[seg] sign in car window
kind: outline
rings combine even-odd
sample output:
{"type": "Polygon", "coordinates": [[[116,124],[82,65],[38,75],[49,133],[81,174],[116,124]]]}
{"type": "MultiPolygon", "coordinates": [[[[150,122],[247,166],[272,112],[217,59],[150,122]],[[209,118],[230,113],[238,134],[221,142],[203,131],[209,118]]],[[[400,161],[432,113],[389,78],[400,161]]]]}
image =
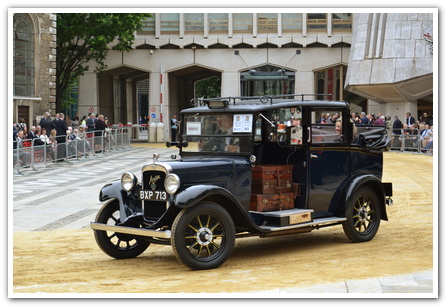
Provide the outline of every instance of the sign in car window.
{"type": "Polygon", "coordinates": [[[251,114],[234,114],[233,119],[233,133],[250,133],[252,132],[253,122],[253,115],[251,114]]]}
{"type": "Polygon", "coordinates": [[[201,127],[202,126],[201,122],[187,122],[187,135],[200,135],[202,134],[201,127]]]}

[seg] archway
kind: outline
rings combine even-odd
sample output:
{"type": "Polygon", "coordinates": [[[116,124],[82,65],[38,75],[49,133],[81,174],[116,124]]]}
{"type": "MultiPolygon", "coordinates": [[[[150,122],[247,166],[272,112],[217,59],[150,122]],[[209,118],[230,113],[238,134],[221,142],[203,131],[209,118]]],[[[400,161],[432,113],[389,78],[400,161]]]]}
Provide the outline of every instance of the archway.
{"type": "Polygon", "coordinates": [[[128,123],[126,122],[138,123],[138,118],[140,111],[147,108],[142,108],[141,103],[147,102],[148,92],[142,94],[138,86],[139,82],[149,81],[149,72],[126,66],[115,67],[102,73],[98,74],[98,108],[101,113],[108,117],[110,123],[128,123]]]}
{"type": "Polygon", "coordinates": [[[183,109],[192,107],[191,101],[195,96],[195,91],[194,86],[195,82],[213,77],[221,77],[221,72],[200,66],[194,65],[184,68],[169,72],[168,77],[170,108],[170,116],[177,114],[183,109]]]}

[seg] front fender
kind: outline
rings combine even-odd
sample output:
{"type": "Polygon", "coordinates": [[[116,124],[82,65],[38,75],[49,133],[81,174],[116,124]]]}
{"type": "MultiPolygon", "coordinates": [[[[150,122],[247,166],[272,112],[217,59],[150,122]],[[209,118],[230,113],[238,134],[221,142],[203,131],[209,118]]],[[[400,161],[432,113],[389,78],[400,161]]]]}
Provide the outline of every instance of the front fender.
{"type": "MultiPolygon", "coordinates": [[[[381,181],[377,177],[370,175],[364,174],[351,179],[346,186],[344,190],[345,192],[341,199],[345,204],[349,203],[352,199],[353,195],[357,189],[361,186],[366,185],[374,189],[379,197],[382,215],[381,213],[381,219],[388,220],[385,203],[385,199],[386,195],[384,187],[381,181]]],[[[344,208],[343,213],[344,215],[344,208]]]]}
{"type": "Polygon", "coordinates": [[[122,189],[121,183],[119,179],[117,179],[110,182],[109,182],[105,185],[103,187],[100,191],[99,195],[99,199],[102,203],[103,202],[107,200],[115,198],[121,202],[127,197],[127,192],[122,189]]]}
{"type": "Polygon", "coordinates": [[[236,204],[240,202],[227,190],[221,187],[216,186],[212,185],[197,185],[188,188],[176,195],[174,199],[175,206],[179,208],[185,208],[193,206],[199,202],[203,200],[212,195],[219,195],[223,196],[227,198],[236,204]]]}
{"type": "Polygon", "coordinates": [[[123,221],[127,218],[128,214],[127,205],[128,199],[129,197],[127,192],[122,189],[121,180],[117,179],[106,184],[100,191],[99,196],[99,201],[103,202],[110,199],[115,199],[119,202],[120,214],[120,220],[123,221]]]}
{"type": "Polygon", "coordinates": [[[248,214],[248,213],[234,195],[224,188],[212,185],[196,185],[188,188],[176,195],[173,199],[176,207],[181,208],[188,208],[193,206],[202,201],[211,201],[216,203],[223,207],[231,216],[236,226],[260,232],[262,232],[252,220],[248,214]]]}

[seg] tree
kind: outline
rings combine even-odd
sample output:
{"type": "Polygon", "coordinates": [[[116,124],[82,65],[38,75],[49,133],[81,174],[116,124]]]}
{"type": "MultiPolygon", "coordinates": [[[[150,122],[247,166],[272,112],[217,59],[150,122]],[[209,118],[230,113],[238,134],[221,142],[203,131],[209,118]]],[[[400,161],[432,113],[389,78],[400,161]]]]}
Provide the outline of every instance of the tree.
{"type": "Polygon", "coordinates": [[[208,98],[219,97],[221,92],[221,78],[217,76],[216,76],[200,80],[195,82],[195,97],[200,98],[208,98]]]}
{"type": "Polygon", "coordinates": [[[133,43],[135,31],[141,30],[142,20],[151,16],[150,14],[135,14],[119,13],[115,14],[107,13],[62,13],[57,15],[57,32],[56,85],[56,104],[58,108],[62,108],[64,104],[70,104],[70,89],[76,84],[79,77],[85,73],[89,68],[88,64],[91,60],[96,63],[95,72],[100,72],[105,70],[106,66],[104,62],[111,43],[116,42],[112,49],[116,50],[127,51],[131,49],[131,44],[133,43]]]}

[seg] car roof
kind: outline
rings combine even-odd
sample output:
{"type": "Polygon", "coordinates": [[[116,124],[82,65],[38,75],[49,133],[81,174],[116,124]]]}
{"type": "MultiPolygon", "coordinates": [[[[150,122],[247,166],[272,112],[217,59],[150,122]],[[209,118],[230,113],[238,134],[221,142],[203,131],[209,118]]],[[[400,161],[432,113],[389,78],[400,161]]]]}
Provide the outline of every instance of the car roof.
{"type": "Polygon", "coordinates": [[[311,100],[289,99],[270,99],[270,97],[257,99],[251,99],[236,101],[237,97],[221,97],[223,98],[201,99],[194,100],[199,104],[203,104],[201,106],[185,109],[180,112],[181,114],[190,113],[256,113],[281,108],[303,107],[322,108],[332,109],[349,108],[349,103],[341,101],[321,100],[311,100]],[[228,101],[228,105],[221,108],[208,108],[207,101],[224,100],[228,101]]]}

